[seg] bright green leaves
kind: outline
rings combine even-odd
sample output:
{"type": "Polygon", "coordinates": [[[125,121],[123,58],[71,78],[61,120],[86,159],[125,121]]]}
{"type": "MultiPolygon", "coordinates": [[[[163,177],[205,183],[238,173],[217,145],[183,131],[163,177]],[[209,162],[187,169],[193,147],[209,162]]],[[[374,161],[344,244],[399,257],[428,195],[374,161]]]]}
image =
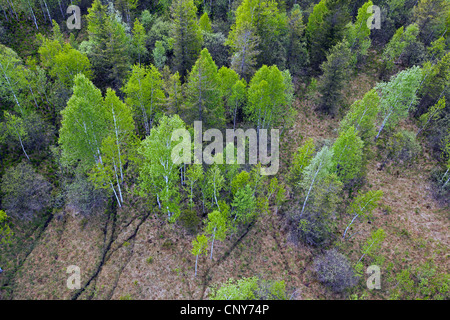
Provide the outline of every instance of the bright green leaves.
{"type": "Polygon", "coordinates": [[[410,44],[415,41],[419,33],[419,30],[416,24],[410,24],[405,31],[403,26],[398,29],[389,42],[385,47],[383,54],[383,59],[385,63],[388,70],[391,70],[395,64],[402,54],[405,48],[410,44]]]}
{"type": "Polygon", "coordinates": [[[364,3],[362,7],[358,9],[358,14],[356,20],[354,24],[350,22],[346,27],[345,37],[350,47],[352,53],[351,64],[354,66],[359,58],[366,55],[369,48],[371,44],[370,35],[370,30],[367,24],[368,19],[372,16],[372,13],[368,12],[368,8],[374,4],[370,0],[364,3]]]}
{"type": "Polygon", "coordinates": [[[357,196],[350,205],[347,209],[347,212],[352,216],[352,220],[350,222],[347,226],[344,232],[343,236],[344,240],[349,229],[358,217],[371,220],[370,219],[372,216],[373,212],[378,206],[378,204],[381,199],[383,195],[383,190],[372,191],[374,190],[370,190],[365,193],[359,192],[357,196]]]}
{"type": "Polygon", "coordinates": [[[134,133],[134,125],[130,108],[119,99],[113,90],[108,89],[104,100],[100,91],[82,74],[78,74],[75,78],[74,92],[66,107],[62,112],[63,117],[59,140],[63,151],[63,158],[70,163],[76,164],[80,159],[79,166],[84,172],[91,170],[91,177],[98,188],[112,188],[120,207],[124,200],[121,188],[124,178],[123,168],[127,162],[136,140],[134,133]]]}
{"type": "Polygon", "coordinates": [[[422,70],[416,66],[400,72],[391,78],[390,82],[386,83],[383,82],[378,84],[375,88],[379,93],[380,97],[380,104],[379,104],[381,116],[383,120],[377,135],[376,138],[378,138],[383,129],[386,128],[390,129],[397,125],[399,121],[407,117],[409,109],[416,101],[417,97],[416,93],[422,78],[422,70]]]}
{"type": "Polygon", "coordinates": [[[293,185],[298,184],[302,177],[303,173],[305,169],[309,164],[312,159],[315,152],[315,148],[313,139],[309,138],[299,147],[293,157],[291,166],[290,167],[289,179],[293,185]]]}
{"type": "Polygon", "coordinates": [[[157,119],[162,113],[164,109],[165,97],[161,75],[157,69],[153,66],[147,67],[135,65],[132,70],[131,75],[128,81],[124,86],[123,91],[126,95],[126,103],[131,106],[137,119],[137,123],[142,126],[146,135],[149,135],[151,129],[155,118],[157,119]]]}
{"type": "Polygon", "coordinates": [[[148,52],[145,45],[146,45],[146,40],[147,36],[145,30],[143,26],[137,18],[134,23],[134,26],[132,32],[133,36],[131,41],[132,49],[133,54],[136,56],[136,59],[140,65],[142,58],[146,56],[148,52]]]}
{"type": "Polygon", "coordinates": [[[160,120],[158,126],[152,128],[149,136],[141,143],[141,147],[137,150],[143,158],[143,162],[140,169],[140,186],[142,191],[146,194],[150,193],[156,196],[158,204],[160,209],[167,213],[169,221],[175,221],[180,213],[179,204],[179,191],[177,186],[178,176],[178,166],[172,160],[172,151],[178,142],[172,140],[172,132],[177,129],[185,129],[185,124],[177,114],[171,117],[163,116],[160,120]]]}
{"type": "Polygon", "coordinates": [[[284,116],[291,109],[286,95],[286,86],[284,80],[284,74],[275,66],[268,67],[264,65],[257,71],[250,82],[248,92],[248,102],[244,110],[248,117],[248,119],[256,125],[258,129],[267,129],[278,126],[285,121],[284,116]]]}
{"type": "Polygon", "coordinates": [[[3,210],[0,210],[0,245],[10,244],[11,243],[11,239],[14,234],[10,228],[9,223],[9,218],[3,210]]]}
{"type": "Polygon", "coordinates": [[[201,52],[199,57],[189,74],[186,86],[187,104],[191,114],[195,120],[202,121],[205,126],[212,127],[223,126],[225,117],[217,67],[207,49],[205,47],[201,52]]]}
{"type": "Polygon", "coordinates": [[[208,238],[204,235],[203,234],[199,234],[192,242],[193,247],[191,252],[195,257],[196,255],[195,274],[196,277],[197,271],[198,256],[206,255],[207,253],[208,238]]]}
{"type": "Polygon", "coordinates": [[[211,25],[210,18],[209,20],[208,13],[206,12],[204,12],[202,16],[200,18],[198,23],[200,28],[203,32],[207,32],[211,33],[213,31],[211,25]]]}
{"type": "Polygon", "coordinates": [[[378,113],[379,109],[379,105],[380,99],[376,91],[373,89],[366,93],[362,99],[356,101],[351,105],[350,109],[347,113],[344,118],[340,123],[340,132],[346,131],[349,127],[353,126],[359,135],[366,145],[368,145],[375,135],[375,123],[378,113]]]}
{"type": "Polygon", "coordinates": [[[349,127],[346,131],[342,132],[334,143],[332,148],[333,152],[333,166],[338,176],[343,183],[345,183],[356,177],[361,170],[363,153],[362,151],[363,143],[359,136],[358,136],[354,127],[349,127]]]}
{"type": "Polygon", "coordinates": [[[267,281],[261,280],[256,277],[252,277],[248,278],[244,278],[236,280],[230,279],[219,288],[212,288],[210,300],[260,300],[264,299],[271,300],[283,300],[287,299],[286,292],[286,286],[284,281],[267,281]]]}
{"type": "Polygon", "coordinates": [[[78,74],[74,80],[74,84],[73,95],[69,100],[65,109],[61,112],[63,117],[59,137],[59,142],[63,150],[63,157],[70,162],[74,164],[77,160],[81,160],[80,165],[86,169],[91,167],[96,163],[100,161],[101,156],[100,149],[103,138],[107,136],[106,126],[102,107],[103,101],[101,92],[82,74],[78,74]]]}
{"type": "Polygon", "coordinates": [[[256,201],[255,197],[253,193],[253,189],[248,184],[244,186],[246,187],[241,188],[237,191],[231,204],[234,211],[235,217],[234,219],[240,222],[247,222],[251,220],[254,216],[255,211],[256,207],[256,201]]]}

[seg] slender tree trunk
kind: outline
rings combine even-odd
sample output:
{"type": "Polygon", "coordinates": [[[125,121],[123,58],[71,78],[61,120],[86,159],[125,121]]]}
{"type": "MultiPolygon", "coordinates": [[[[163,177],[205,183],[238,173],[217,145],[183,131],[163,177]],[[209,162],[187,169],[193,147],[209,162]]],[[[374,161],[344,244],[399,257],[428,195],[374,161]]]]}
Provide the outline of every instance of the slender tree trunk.
{"type": "Polygon", "coordinates": [[[8,76],[7,75],[5,70],[0,61],[0,68],[2,69],[4,76],[7,81],[9,87],[15,99],[16,103],[18,106],[20,110],[22,115],[23,115],[23,112],[19,102],[13,89],[8,76]]]}
{"type": "Polygon", "coordinates": [[[26,152],[24,146],[20,135],[16,127],[14,125],[15,130],[20,142],[22,149],[28,160],[30,160],[29,157],[26,152]]]}
{"type": "Polygon", "coordinates": [[[313,186],[318,173],[319,173],[320,170],[322,165],[322,162],[320,162],[319,166],[315,174],[312,182],[309,189],[303,205],[302,210],[300,216],[300,217],[302,216],[308,199],[313,186]]]}
{"type": "Polygon", "coordinates": [[[52,18],[49,11],[47,4],[45,0],[42,1],[44,2],[47,12],[47,13],[49,17],[51,26],[53,27],[53,23],[52,18]]]}
{"type": "Polygon", "coordinates": [[[355,219],[359,216],[359,214],[355,214],[355,215],[348,226],[347,226],[343,235],[343,239],[345,239],[346,234],[349,228],[353,223],[355,219]]]}
{"type": "Polygon", "coordinates": [[[214,229],[213,238],[211,250],[211,254],[210,258],[212,261],[213,251],[214,243],[215,239],[216,227],[214,229]]]}
{"type": "Polygon", "coordinates": [[[197,274],[197,269],[198,259],[198,255],[196,255],[195,271],[195,276],[194,274],[195,278],[197,274]]]}

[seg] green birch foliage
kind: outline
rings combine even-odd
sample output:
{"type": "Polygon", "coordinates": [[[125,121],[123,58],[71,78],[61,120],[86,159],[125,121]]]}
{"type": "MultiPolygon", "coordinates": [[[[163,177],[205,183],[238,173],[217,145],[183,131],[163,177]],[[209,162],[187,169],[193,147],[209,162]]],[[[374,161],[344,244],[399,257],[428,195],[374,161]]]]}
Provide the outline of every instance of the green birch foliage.
{"type": "Polygon", "coordinates": [[[195,277],[197,273],[197,267],[198,257],[204,255],[206,256],[207,254],[208,238],[203,234],[199,235],[197,235],[196,239],[192,239],[192,243],[193,249],[192,247],[191,253],[196,256],[195,273],[195,277]]]}
{"type": "Polygon", "coordinates": [[[11,243],[11,239],[14,234],[11,229],[9,225],[9,218],[4,210],[0,210],[0,244],[4,245],[9,244],[11,243]]]}
{"type": "Polygon", "coordinates": [[[194,205],[194,201],[195,193],[199,188],[199,187],[203,182],[204,178],[204,174],[203,167],[201,164],[191,164],[187,169],[185,175],[186,181],[186,185],[185,189],[189,194],[189,204],[191,208],[192,209],[194,205]]]}
{"type": "Polygon", "coordinates": [[[79,51],[74,49],[68,44],[65,44],[61,51],[56,54],[53,61],[50,66],[49,74],[53,77],[58,79],[65,87],[70,88],[73,86],[74,77],[80,73],[84,74],[88,79],[92,78],[91,64],[87,56],[79,51]]]}
{"type": "Polygon", "coordinates": [[[401,120],[406,118],[411,105],[414,105],[417,99],[416,93],[422,78],[422,70],[417,66],[400,72],[396,75],[392,77],[388,83],[383,82],[378,84],[375,88],[379,93],[380,97],[380,114],[382,119],[382,123],[376,137],[377,139],[384,128],[391,129],[397,125],[401,120]]]}
{"type": "Polygon", "coordinates": [[[389,42],[385,47],[382,57],[385,63],[388,70],[391,70],[395,64],[401,56],[405,48],[417,39],[419,32],[418,26],[415,24],[410,24],[405,31],[403,26],[398,29],[389,42]]]}
{"type": "Polygon", "coordinates": [[[368,7],[372,6],[373,4],[371,0],[364,3],[362,7],[358,9],[358,14],[355,23],[349,22],[346,27],[345,33],[345,37],[352,53],[351,59],[350,60],[353,67],[361,57],[366,56],[369,48],[371,44],[370,35],[370,30],[367,25],[367,20],[373,14],[367,12],[368,7]]]}
{"type": "Polygon", "coordinates": [[[132,69],[130,78],[124,86],[123,91],[126,95],[126,103],[132,107],[135,118],[138,125],[143,127],[146,135],[148,136],[155,120],[161,115],[164,109],[165,97],[163,89],[163,83],[160,72],[152,64],[150,67],[134,65],[132,69]]]}
{"type": "Polygon", "coordinates": [[[213,246],[216,239],[220,241],[225,240],[227,234],[228,228],[227,217],[227,213],[219,210],[215,210],[208,214],[208,217],[205,229],[205,233],[209,235],[212,239],[211,254],[211,260],[213,255],[213,246]]]}
{"type": "Polygon", "coordinates": [[[212,288],[210,298],[212,300],[287,300],[286,287],[284,281],[267,281],[261,280],[256,277],[251,277],[249,278],[244,278],[236,280],[228,279],[226,283],[222,284],[219,288],[212,288]]]}
{"type": "Polygon", "coordinates": [[[328,147],[329,146],[324,146],[314,157],[309,164],[305,169],[303,174],[303,178],[298,185],[305,190],[305,196],[300,214],[301,216],[304,212],[307,204],[312,192],[316,186],[321,184],[323,181],[331,172],[333,164],[332,160],[333,158],[333,150],[328,147]]]}
{"type": "Polygon", "coordinates": [[[230,107],[232,108],[233,112],[233,128],[237,127],[236,126],[237,116],[238,112],[242,110],[246,103],[247,99],[247,83],[244,78],[236,82],[231,89],[231,94],[227,101],[230,107]]]}
{"type": "Polygon", "coordinates": [[[363,258],[367,255],[368,256],[373,257],[376,251],[380,249],[382,243],[386,237],[386,235],[383,229],[381,228],[380,228],[375,231],[371,233],[371,235],[367,241],[363,246],[362,251],[362,255],[358,262],[359,264],[363,258]]]}
{"type": "Polygon", "coordinates": [[[217,68],[217,67],[207,49],[205,47],[201,52],[199,57],[189,74],[187,83],[186,84],[187,106],[194,120],[203,121],[204,125],[208,127],[221,126],[224,124],[225,114],[222,101],[221,91],[217,68]]]}
{"type": "Polygon", "coordinates": [[[243,170],[232,179],[231,184],[231,191],[234,196],[241,188],[243,188],[250,183],[250,175],[247,171],[243,170]]]}
{"type": "Polygon", "coordinates": [[[23,115],[28,105],[27,98],[29,93],[28,88],[28,83],[26,77],[27,73],[22,61],[15,51],[7,47],[0,44],[0,98],[11,105],[16,107],[17,112],[23,115]]]}
{"type": "Polygon", "coordinates": [[[211,295],[211,300],[252,300],[256,299],[255,293],[258,289],[258,280],[255,276],[250,278],[246,278],[235,280],[231,279],[231,278],[219,288],[217,289],[213,288],[211,295]]]}
{"type": "Polygon", "coordinates": [[[363,141],[367,146],[376,134],[375,127],[375,123],[379,110],[379,105],[380,99],[375,89],[372,89],[366,93],[362,99],[354,102],[340,124],[339,132],[345,132],[349,127],[353,126],[363,141]]]}
{"type": "Polygon", "coordinates": [[[204,192],[205,197],[210,199],[210,204],[206,204],[211,210],[215,205],[218,209],[220,208],[219,204],[218,199],[220,199],[220,192],[225,186],[225,178],[217,164],[213,164],[206,173],[205,182],[204,180],[205,185],[204,192]]]}
{"type": "Polygon", "coordinates": [[[59,137],[59,143],[62,148],[63,158],[70,163],[74,163],[81,159],[80,165],[85,171],[93,167],[94,163],[101,162],[101,145],[103,140],[108,134],[106,127],[102,96],[100,90],[95,87],[91,81],[82,74],[78,74],[75,78],[74,83],[73,94],[69,100],[66,108],[61,112],[62,119],[59,137]]]}
{"type": "Polygon", "coordinates": [[[144,158],[140,170],[140,182],[139,184],[144,196],[150,193],[157,197],[159,208],[168,214],[169,221],[175,221],[179,214],[179,191],[177,186],[179,166],[174,163],[172,159],[172,150],[179,143],[171,140],[172,132],[177,129],[185,129],[185,124],[178,115],[168,117],[164,115],[159,121],[159,125],[152,128],[149,136],[142,142],[137,152],[144,158]]]}
{"type": "Polygon", "coordinates": [[[4,114],[6,129],[5,136],[1,139],[12,139],[18,143],[21,147],[28,160],[29,158],[24,146],[28,139],[28,132],[24,122],[22,118],[15,115],[5,110],[4,114]]]}
{"type": "Polygon", "coordinates": [[[253,190],[250,185],[246,184],[245,187],[241,188],[236,192],[232,202],[233,213],[235,214],[235,220],[239,223],[246,223],[252,220],[255,214],[256,204],[256,200],[254,195],[253,190]]]}
{"type": "Polygon", "coordinates": [[[172,3],[171,9],[173,21],[173,27],[171,30],[174,41],[173,47],[174,49],[174,58],[176,69],[180,74],[181,78],[184,78],[187,73],[187,71],[191,69],[197,59],[201,49],[203,41],[200,27],[198,26],[196,14],[197,13],[197,9],[192,0],[174,0],[172,3]]]}
{"type": "Polygon", "coordinates": [[[163,68],[166,62],[167,58],[166,54],[166,50],[162,41],[157,40],[155,44],[155,47],[152,52],[154,63],[156,67],[160,70],[163,68]]]}
{"type": "Polygon", "coordinates": [[[364,144],[353,126],[340,133],[339,137],[336,140],[332,147],[333,153],[333,166],[339,178],[343,183],[347,183],[358,175],[361,169],[362,165],[363,153],[362,149],[364,144]]]}
{"type": "Polygon", "coordinates": [[[309,164],[312,159],[315,152],[315,147],[314,142],[312,138],[308,138],[297,150],[293,156],[293,159],[290,168],[289,176],[289,180],[292,185],[297,185],[302,178],[303,172],[309,164]]]}
{"type": "Polygon", "coordinates": [[[124,180],[124,168],[130,157],[136,144],[137,139],[134,133],[135,128],[130,107],[121,101],[117,96],[114,90],[108,88],[103,104],[104,112],[104,118],[106,122],[106,128],[108,135],[102,142],[101,152],[102,154],[102,161],[92,172],[91,177],[97,187],[102,188],[109,188],[111,183],[117,184],[120,201],[123,202],[121,188],[121,184],[124,180]]]}
{"type": "Polygon", "coordinates": [[[358,218],[366,219],[370,220],[373,214],[373,211],[377,208],[380,201],[383,195],[383,190],[370,190],[364,193],[360,191],[357,196],[352,202],[348,208],[347,212],[352,218],[352,219],[344,231],[343,237],[344,239],[346,235],[351,226],[356,220],[358,218]]]}
{"type": "Polygon", "coordinates": [[[268,67],[264,65],[257,71],[250,82],[248,92],[248,102],[244,110],[249,120],[257,125],[258,129],[267,129],[278,126],[284,119],[283,118],[290,106],[287,105],[286,89],[283,74],[275,65],[268,67]]]}

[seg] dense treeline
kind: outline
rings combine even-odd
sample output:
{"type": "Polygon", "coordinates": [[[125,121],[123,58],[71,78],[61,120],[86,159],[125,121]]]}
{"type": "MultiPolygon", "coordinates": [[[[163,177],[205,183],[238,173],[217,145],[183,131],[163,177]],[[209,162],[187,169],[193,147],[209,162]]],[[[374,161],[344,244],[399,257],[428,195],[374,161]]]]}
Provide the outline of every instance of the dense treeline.
{"type": "MultiPolygon", "coordinates": [[[[137,199],[157,210],[160,219],[183,227],[191,234],[196,277],[202,255],[214,259],[214,242],[231,240],[268,215],[280,215],[287,221],[290,241],[319,249],[313,266],[318,280],[336,292],[361,293],[355,289],[370,262],[382,263],[379,251],[386,234],[381,226],[370,229],[370,236],[361,246],[360,261],[351,261],[338,249],[370,221],[383,196],[383,192],[372,188],[365,178],[369,161],[377,154],[383,165],[410,165],[421,153],[421,142],[429,147],[438,163],[429,180],[437,199],[448,206],[450,195],[450,50],[450,3],[446,0],[379,0],[381,29],[372,29],[368,23],[372,0],[305,0],[295,1],[223,0],[212,1],[190,0],[155,1],[147,0],[0,0],[0,143],[1,161],[0,246],[11,242],[14,221],[31,220],[42,214],[62,212],[68,205],[88,218],[113,199],[120,214],[131,199],[137,199]],[[251,139],[236,141],[222,150],[212,149],[215,159],[231,157],[235,163],[200,164],[189,154],[189,164],[172,162],[179,141],[172,141],[172,132],[178,129],[193,131],[194,121],[201,121],[205,130],[213,128],[218,130],[255,128],[259,142],[261,129],[280,129],[282,143],[292,143],[298,109],[295,101],[311,98],[319,115],[339,120],[336,139],[314,141],[313,137],[304,137],[276,176],[261,175],[261,163],[237,164],[236,148],[240,144],[248,145],[251,139]],[[349,106],[343,92],[350,80],[365,70],[377,59],[377,84],[349,106]],[[82,29],[67,30],[67,8],[70,4],[79,5],[82,15],[82,29]],[[24,50],[14,38],[20,24],[26,24],[33,50],[24,50]],[[402,130],[399,126],[407,118],[417,124],[417,132],[402,130]]],[[[253,277],[225,283],[221,288],[213,288],[211,297],[217,299],[288,299],[289,295],[285,282],[253,277]]],[[[434,292],[399,291],[411,282],[412,275],[403,273],[397,279],[400,286],[391,292],[390,298],[422,297],[447,298],[448,275],[436,282],[434,292]]]]}

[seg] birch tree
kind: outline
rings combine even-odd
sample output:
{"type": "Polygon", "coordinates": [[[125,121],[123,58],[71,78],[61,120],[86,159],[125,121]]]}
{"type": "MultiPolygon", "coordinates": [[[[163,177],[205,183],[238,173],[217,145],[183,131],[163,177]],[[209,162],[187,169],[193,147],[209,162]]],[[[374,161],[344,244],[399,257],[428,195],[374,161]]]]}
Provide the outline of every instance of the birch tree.
{"type": "Polygon", "coordinates": [[[134,124],[130,108],[120,100],[112,89],[108,89],[103,103],[104,113],[104,118],[106,122],[105,128],[109,135],[103,139],[101,148],[102,158],[102,162],[94,168],[91,177],[97,187],[106,188],[111,187],[114,193],[120,208],[124,202],[123,198],[122,185],[124,181],[124,168],[136,142],[136,138],[134,134],[134,124]]]}
{"type": "Polygon", "coordinates": [[[330,172],[332,166],[333,150],[326,146],[324,146],[315,156],[311,161],[309,165],[305,168],[304,172],[304,176],[300,184],[307,191],[305,196],[300,214],[300,218],[302,216],[305,210],[309,198],[314,187],[322,182],[330,172]]]}
{"type": "Polygon", "coordinates": [[[291,165],[290,164],[289,180],[294,186],[298,184],[302,179],[303,173],[305,169],[310,163],[312,159],[315,152],[315,147],[314,142],[312,138],[308,138],[297,150],[294,154],[291,165]]]}
{"type": "Polygon", "coordinates": [[[164,115],[159,121],[159,125],[152,128],[149,136],[142,142],[137,152],[144,158],[140,170],[140,181],[139,185],[144,195],[150,193],[156,197],[159,209],[166,213],[170,222],[175,221],[179,215],[179,191],[177,187],[179,166],[172,158],[172,150],[178,143],[171,140],[172,132],[177,129],[185,129],[185,124],[178,115],[168,117],[164,115]]]}
{"type": "Polygon", "coordinates": [[[17,108],[18,113],[24,115],[26,104],[26,95],[28,92],[28,84],[26,78],[26,71],[23,66],[22,61],[16,53],[11,49],[0,44],[0,97],[5,100],[14,104],[17,108]]]}
{"type": "Polygon", "coordinates": [[[135,65],[132,69],[130,78],[124,86],[123,90],[126,95],[126,103],[132,107],[137,123],[143,127],[145,131],[145,135],[149,135],[154,121],[162,112],[164,110],[165,96],[163,89],[163,83],[160,72],[152,65],[149,67],[135,65]]]}
{"type": "Polygon", "coordinates": [[[346,183],[357,176],[361,169],[363,152],[362,153],[363,143],[359,136],[358,136],[354,127],[350,127],[345,131],[340,133],[339,137],[336,140],[332,147],[333,153],[333,167],[335,172],[343,183],[346,183]]]}
{"type": "Polygon", "coordinates": [[[351,105],[350,109],[346,114],[344,118],[340,123],[339,132],[345,132],[349,127],[353,126],[363,141],[367,146],[376,134],[375,128],[375,124],[379,109],[379,105],[380,99],[375,89],[372,89],[366,93],[362,99],[356,101],[351,105]]]}
{"type": "Polygon", "coordinates": [[[196,278],[197,273],[198,257],[207,254],[208,238],[203,234],[199,235],[197,235],[196,240],[195,238],[192,242],[193,247],[191,252],[195,257],[196,255],[195,270],[195,275],[194,275],[196,278]]]}
{"type": "Polygon", "coordinates": [[[24,144],[24,139],[27,139],[28,135],[28,134],[23,121],[21,118],[10,113],[8,111],[4,111],[4,116],[6,120],[7,135],[11,137],[13,137],[18,140],[23,151],[27,159],[30,160],[30,159],[25,149],[24,144]]]}
{"type": "Polygon", "coordinates": [[[211,253],[210,258],[212,261],[215,240],[223,241],[225,239],[228,228],[227,227],[227,217],[225,213],[217,210],[215,210],[208,214],[208,218],[206,226],[205,231],[211,238],[211,253]]]}
{"type": "Polygon", "coordinates": [[[383,195],[383,191],[381,190],[374,191],[370,190],[365,193],[360,192],[356,198],[353,201],[349,207],[348,212],[352,219],[348,225],[347,225],[343,234],[343,239],[345,239],[348,231],[352,225],[358,218],[363,219],[370,219],[373,213],[374,209],[376,209],[383,195]]]}
{"type": "Polygon", "coordinates": [[[270,67],[264,65],[254,75],[250,82],[248,90],[248,102],[244,110],[249,120],[253,122],[257,127],[258,137],[260,129],[269,129],[280,124],[286,111],[290,106],[287,105],[286,88],[283,75],[275,65],[270,67]]]}
{"type": "Polygon", "coordinates": [[[65,109],[61,112],[62,118],[59,139],[59,143],[62,148],[63,158],[69,161],[69,163],[75,163],[80,159],[80,165],[86,172],[95,165],[102,163],[101,149],[103,140],[108,134],[104,116],[103,99],[100,90],[95,87],[91,81],[86,78],[83,74],[79,74],[75,77],[74,84],[73,94],[69,100],[65,109]]]}
{"type": "Polygon", "coordinates": [[[14,234],[11,229],[9,225],[9,218],[4,210],[0,210],[0,244],[5,245],[5,244],[9,244],[11,243],[11,239],[14,234]]]}
{"type": "Polygon", "coordinates": [[[381,82],[374,88],[379,92],[380,98],[380,110],[382,121],[378,132],[375,138],[377,140],[384,128],[393,128],[400,121],[408,116],[408,111],[410,103],[414,104],[417,99],[416,93],[422,76],[422,72],[419,66],[415,66],[403,71],[392,77],[388,83],[381,82]]]}

